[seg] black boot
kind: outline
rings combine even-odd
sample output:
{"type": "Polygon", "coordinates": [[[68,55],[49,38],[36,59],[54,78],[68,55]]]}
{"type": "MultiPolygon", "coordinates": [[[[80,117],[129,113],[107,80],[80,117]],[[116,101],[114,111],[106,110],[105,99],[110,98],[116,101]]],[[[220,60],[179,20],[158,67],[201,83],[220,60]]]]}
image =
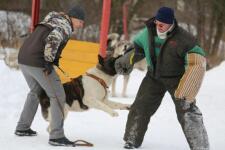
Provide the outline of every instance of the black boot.
{"type": "Polygon", "coordinates": [[[61,137],[63,138],[51,139],[50,138],[48,143],[51,145],[56,146],[66,146],[75,147],[75,143],[70,141],[65,137],[61,137]]]}
{"type": "Polygon", "coordinates": [[[25,130],[17,130],[15,131],[15,135],[20,136],[36,136],[37,134],[37,132],[32,130],[33,129],[29,129],[25,130]]]}

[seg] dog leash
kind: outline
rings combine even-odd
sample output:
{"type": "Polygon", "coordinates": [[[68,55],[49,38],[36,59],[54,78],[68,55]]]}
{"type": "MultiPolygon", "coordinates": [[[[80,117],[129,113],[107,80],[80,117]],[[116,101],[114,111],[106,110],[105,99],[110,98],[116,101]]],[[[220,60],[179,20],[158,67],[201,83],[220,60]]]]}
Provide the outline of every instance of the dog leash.
{"type": "Polygon", "coordinates": [[[78,140],[74,141],[74,146],[81,146],[91,147],[95,146],[91,143],[83,140],[78,140]]]}
{"type": "Polygon", "coordinates": [[[64,71],[61,67],[57,66],[57,67],[63,74],[63,75],[71,80],[72,80],[72,79],[68,73],[64,71]]]}

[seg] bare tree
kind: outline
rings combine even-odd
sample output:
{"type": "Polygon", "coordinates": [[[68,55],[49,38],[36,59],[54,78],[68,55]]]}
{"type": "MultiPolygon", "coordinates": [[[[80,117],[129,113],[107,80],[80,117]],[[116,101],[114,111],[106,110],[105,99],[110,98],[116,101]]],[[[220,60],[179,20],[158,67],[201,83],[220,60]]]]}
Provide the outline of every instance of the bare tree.
{"type": "Polygon", "coordinates": [[[222,39],[223,39],[225,22],[225,1],[223,0],[216,0],[218,1],[211,0],[207,0],[205,1],[201,0],[197,0],[197,25],[196,23],[198,33],[197,36],[202,46],[206,50],[207,54],[208,65],[208,69],[212,68],[217,65],[224,59],[224,55],[222,54],[224,50],[222,50],[222,46],[220,46],[222,39]]]}

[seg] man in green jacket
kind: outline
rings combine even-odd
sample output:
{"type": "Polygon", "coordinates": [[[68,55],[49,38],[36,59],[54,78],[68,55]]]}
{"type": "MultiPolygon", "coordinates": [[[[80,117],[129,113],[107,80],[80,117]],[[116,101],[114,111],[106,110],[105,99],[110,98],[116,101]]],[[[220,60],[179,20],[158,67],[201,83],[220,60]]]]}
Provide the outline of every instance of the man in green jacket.
{"type": "Polygon", "coordinates": [[[134,39],[134,50],[129,51],[123,56],[116,60],[115,67],[117,73],[124,74],[129,74],[132,70],[133,64],[144,58],[146,59],[148,66],[148,71],[141,84],[134,102],[131,107],[128,117],[124,138],[125,142],[124,148],[131,149],[140,147],[142,143],[151,117],[156,111],[160,105],[165,93],[168,92],[171,96],[175,105],[178,120],[182,128],[191,150],[209,150],[209,145],[207,133],[203,123],[203,119],[202,114],[196,104],[196,100],[195,98],[200,88],[205,71],[206,65],[205,53],[202,48],[200,48],[195,38],[189,33],[180,27],[179,27],[175,18],[173,9],[166,7],[162,7],[157,11],[156,16],[150,19],[146,22],[146,26],[134,39]]]}

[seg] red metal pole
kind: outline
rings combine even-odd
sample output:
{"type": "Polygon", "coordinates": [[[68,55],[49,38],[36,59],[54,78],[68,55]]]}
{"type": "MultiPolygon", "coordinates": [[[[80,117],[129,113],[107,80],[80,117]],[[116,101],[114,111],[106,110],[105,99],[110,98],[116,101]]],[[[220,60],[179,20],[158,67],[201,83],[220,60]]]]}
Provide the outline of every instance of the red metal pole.
{"type": "Polygon", "coordinates": [[[102,17],[101,24],[100,39],[100,50],[99,52],[102,57],[105,57],[106,55],[107,41],[107,37],[109,28],[110,18],[111,2],[111,0],[104,0],[103,2],[102,17]]]}
{"type": "Polygon", "coordinates": [[[36,24],[38,23],[39,19],[40,4],[40,0],[32,0],[32,19],[30,28],[30,32],[33,32],[34,29],[36,24]]]}

